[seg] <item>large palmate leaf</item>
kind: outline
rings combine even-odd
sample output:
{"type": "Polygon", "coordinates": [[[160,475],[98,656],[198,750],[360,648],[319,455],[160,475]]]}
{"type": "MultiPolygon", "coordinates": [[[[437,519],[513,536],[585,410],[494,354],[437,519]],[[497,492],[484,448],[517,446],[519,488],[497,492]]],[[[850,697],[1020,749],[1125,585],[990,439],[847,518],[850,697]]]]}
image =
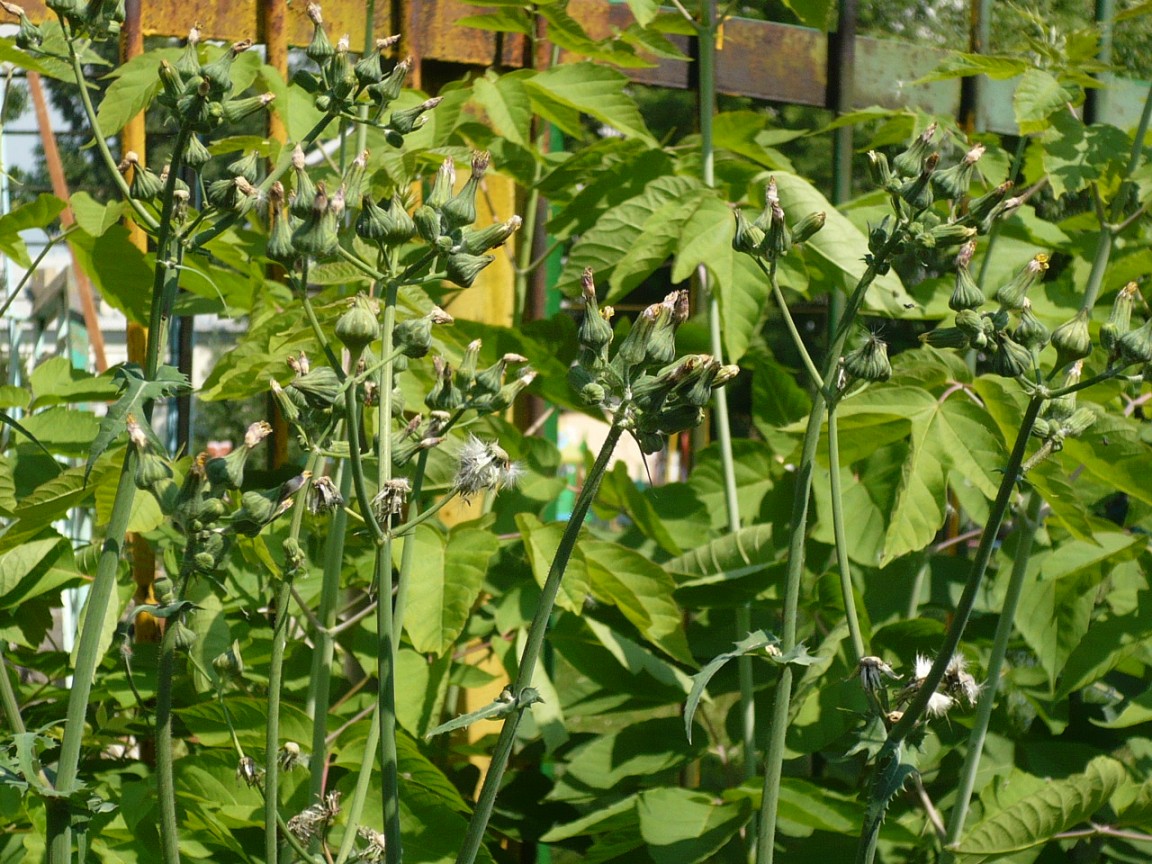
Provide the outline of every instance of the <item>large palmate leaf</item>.
{"type": "Polygon", "coordinates": [[[489,123],[499,135],[517,144],[527,146],[529,142],[532,108],[530,99],[523,82],[532,73],[520,72],[498,76],[490,72],[484,77],[477,78],[472,84],[472,102],[484,110],[489,123]]]}
{"type": "MultiPolygon", "coordinates": [[[[878,442],[876,433],[879,426],[908,435],[908,450],[888,521],[880,566],[927,545],[942,525],[946,511],[946,493],[950,486],[967,506],[976,506],[973,495],[991,499],[996,495],[1006,454],[997,430],[990,417],[970,400],[956,396],[940,401],[929,392],[911,387],[876,387],[848,401],[838,408],[842,440],[856,430],[854,437],[872,436],[873,447],[878,442]]],[[[888,435],[884,440],[893,441],[896,436],[888,435]]]]}
{"type": "Polygon", "coordinates": [[[1125,768],[1119,761],[1101,755],[1090,762],[1083,773],[1045,783],[1025,799],[990,814],[967,833],[956,848],[964,861],[984,861],[1007,855],[1044,844],[1057,835],[1088,819],[1109,801],[1126,778],[1125,768]]]}
{"type": "MultiPolygon", "coordinates": [[[[537,584],[543,586],[555,556],[565,527],[563,523],[544,524],[532,514],[516,514],[516,523],[520,531],[527,557],[537,584]]],[[[589,579],[579,544],[565,570],[556,602],[559,607],[581,615],[589,589],[589,579]]]]}
{"type": "Polygon", "coordinates": [[[650,143],[655,144],[636,103],[626,92],[628,78],[615,70],[588,62],[558,65],[525,81],[525,85],[532,93],[545,97],[571,109],[590,116],[628,137],[638,137],[650,143]]]}
{"type": "Polygon", "coordinates": [[[177,48],[153,49],[129,60],[116,68],[109,76],[115,79],[106,89],[97,113],[97,118],[101,131],[107,136],[113,136],[124,127],[129,120],[147,108],[162,86],[156,69],[163,60],[174,64],[183,53],[183,49],[177,48]]]}

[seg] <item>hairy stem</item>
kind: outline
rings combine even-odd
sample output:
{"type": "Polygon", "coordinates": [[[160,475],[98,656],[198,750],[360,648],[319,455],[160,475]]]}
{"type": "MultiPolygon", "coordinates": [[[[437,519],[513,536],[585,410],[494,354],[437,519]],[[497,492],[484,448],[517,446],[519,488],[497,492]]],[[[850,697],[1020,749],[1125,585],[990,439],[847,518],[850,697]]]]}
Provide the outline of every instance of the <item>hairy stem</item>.
{"type": "MultiPolygon", "coordinates": [[[[585,518],[617,444],[624,430],[619,425],[613,425],[576,501],[546,578],[530,629],[512,690],[517,698],[531,685],[562,580],[585,518]]],[[[521,706],[505,718],[479,797],[455,864],[474,864],[495,804],[497,794],[514,745],[520,716],[526,706],[521,706]]]]}

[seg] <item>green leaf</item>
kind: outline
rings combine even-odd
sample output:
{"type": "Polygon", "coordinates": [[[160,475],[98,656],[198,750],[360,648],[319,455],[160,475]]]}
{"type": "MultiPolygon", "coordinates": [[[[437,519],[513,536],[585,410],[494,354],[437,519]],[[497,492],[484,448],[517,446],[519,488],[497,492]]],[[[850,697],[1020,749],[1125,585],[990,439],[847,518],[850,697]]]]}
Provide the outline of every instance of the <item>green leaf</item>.
{"type": "Polygon", "coordinates": [[[526,80],[525,85],[531,93],[542,95],[572,109],[587,114],[628,137],[638,137],[654,147],[655,142],[645,124],[637,104],[625,91],[629,82],[626,76],[609,68],[588,62],[559,65],[526,80]]]}
{"type": "Polygon", "coordinates": [[[68,243],[82,269],[99,291],[103,299],[122,312],[133,322],[144,324],[148,323],[154,276],[152,256],[143,252],[131,242],[127,228],[122,225],[114,225],[95,238],[80,229],[68,235],[68,243]]]}
{"type": "MultiPolygon", "coordinates": [[[[230,695],[227,699],[227,710],[241,745],[247,750],[264,753],[267,724],[267,698],[230,695]]],[[[227,720],[219,700],[212,699],[192,706],[176,709],[176,713],[202,745],[208,747],[232,747],[232,740],[227,720]]],[[[312,721],[304,711],[285,701],[281,706],[279,737],[281,743],[287,741],[306,742],[311,740],[312,721]]]]}
{"type": "Polygon", "coordinates": [[[12,608],[34,597],[59,587],[64,582],[80,578],[75,569],[69,544],[62,537],[54,533],[34,539],[0,555],[0,608],[12,608]]]}
{"type": "MultiPolygon", "coordinates": [[[[516,521],[536,583],[542,587],[546,579],[565,529],[564,523],[543,524],[534,515],[521,513],[516,515],[516,521]]],[[[559,607],[578,615],[582,614],[589,589],[589,578],[579,543],[566,568],[557,598],[559,607]]]]}
{"type": "MultiPolygon", "coordinates": [[[[30,431],[16,420],[4,412],[0,411],[0,422],[11,427],[28,439],[41,450],[50,457],[54,454],[30,431]]],[[[91,415],[79,415],[85,417],[91,417],[91,415]]],[[[42,415],[32,415],[35,416],[44,416],[42,415]]]]}
{"type": "Polygon", "coordinates": [[[25,416],[23,427],[0,412],[0,420],[8,422],[45,452],[71,456],[84,456],[99,427],[99,420],[94,414],[62,406],[53,406],[46,410],[25,416]]]}
{"type": "Polygon", "coordinates": [[[560,785],[550,796],[558,800],[575,801],[594,801],[602,790],[624,791],[638,780],[644,780],[665,771],[669,771],[703,755],[707,748],[707,742],[692,748],[680,733],[680,719],[673,716],[638,721],[622,729],[598,736],[566,753],[567,762],[560,785]]]}
{"type": "Polygon", "coordinates": [[[24,241],[19,235],[20,231],[45,228],[58,217],[65,207],[64,202],[50,194],[42,193],[33,201],[20,205],[8,213],[0,217],[0,252],[10,258],[21,267],[28,268],[32,263],[24,241]]]}
{"type": "Polygon", "coordinates": [[[541,697],[535,689],[528,687],[523,690],[519,698],[514,698],[509,687],[498,698],[476,710],[449,720],[428,731],[424,737],[428,739],[449,732],[466,728],[482,720],[496,720],[509,715],[517,709],[539,702],[541,697]]]}
{"type": "Polygon", "coordinates": [[[174,64],[184,52],[179,48],[155,49],[122,63],[108,76],[116,78],[105,91],[97,112],[97,123],[105,136],[112,136],[118,133],[130,120],[149,106],[161,88],[158,69],[162,59],[174,64]]]}
{"type": "Polygon", "coordinates": [[[680,585],[700,585],[741,578],[747,575],[761,571],[778,557],[779,551],[773,542],[773,527],[770,523],[750,526],[728,534],[663,563],[663,568],[674,576],[680,574],[692,577],[680,585]]]}
{"type": "Polygon", "coordinates": [[[623,462],[617,462],[613,469],[606,477],[600,491],[602,498],[609,487],[620,497],[620,505],[629,518],[644,535],[655,540],[662,550],[669,554],[676,555],[682,551],[675,538],[659,516],[649,499],[643,494],[629,475],[627,465],[623,462]]]}
{"type": "Polygon", "coordinates": [[[802,26],[813,28],[827,33],[831,22],[831,13],[835,5],[834,0],[783,0],[785,6],[796,15],[802,26]]]}
{"type": "Polygon", "coordinates": [[[682,613],[672,596],[675,584],[671,576],[646,556],[633,550],[602,541],[588,541],[583,544],[583,551],[593,594],[602,601],[614,604],[645,638],[677,660],[693,666],[694,661],[685,636],[682,613]]]}
{"type": "Polygon", "coordinates": [[[1042,70],[1030,68],[1023,73],[1013,96],[1013,107],[1015,118],[1021,134],[1029,134],[1043,131],[1048,125],[1048,118],[1054,113],[1064,109],[1073,98],[1073,94],[1059,83],[1053,75],[1042,70]]]}
{"type": "MultiPolygon", "coordinates": [[[[144,376],[143,369],[135,364],[125,364],[117,368],[114,377],[119,380],[121,387],[120,397],[109,408],[100,425],[99,433],[92,442],[85,473],[85,480],[99,457],[126,428],[129,415],[135,415],[145,433],[152,431],[150,425],[144,418],[144,405],[154,399],[173,396],[190,388],[187,378],[174,367],[162,366],[158,369],[156,380],[149,381],[144,376]]],[[[157,449],[163,452],[164,448],[156,440],[157,449]]]]}
{"type": "Polygon", "coordinates": [[[110,228],[118,224],[128,206],[122,201],[113,201],[106,203],[97,202],[90,194],[84,191],[77,191],[71,196],[69,203],[76,221],[80,229],[93,237],[100,237],[110,228]]]}
{"type": "Polygon", "coordinates": [[[660,5],[658,0],[625,0],[628,6],[637,22],[642,26],[646,26],[654,20],[660,11],[660,5]]]}
{"type": "Polygon", "coordinates": [[[528,146],[532,113],[531,103],[524,83],[532,74],[522,72],[500,75],[490,72],[485,77],[477,78],[472,85],[472,101],[483,110],[489,123],[498,134],[519,145],[528,146]]]}
{"type": "Polygon", "coordinates": [[[504,8],[482,15],[466,16],[455,21],[454,26],[468,27],[491,32],[515,33],[525,35],[531,35],[533,22],[527,10],[520,8],[504,8]]]}
{"type": "Polygon", "coordinates": [[[1123,170],[1131,144],[1129,137],[1114,126],[1103,124],[1086,125],[1070,112],[1060,112],[1053,118],[1051,126],[1043,136],[1042,162],[1055,195],[1077,192],[1110,175],[1117,175],[1123,170]]]}
{"type": "Polygon", "coordinates": [[[848,430],[864,429],[879,416],[907,424],[910,432],[908,455],[889,518],[880,567],[909,552],[924,548],[932,539],[943,523],[946,511],[946,492],[949,485],[956,490],[966,487],[990,500],[996,496],[1006,455],[998,431],[986,413],[960,395],[939,402],[930,392],[909,387],[874,387],[839,407],[842,440],[854,434],[848,430]]]}
{"type": "Polygon", "coordinates": [[[36,409],[60,403],[103,402],[116,398],[119,388],[110,374],[95,376],[85,370],[74,367],[68,358],[57,356],[43,361],[31,372],[30,382],[33,398],[30,407],[36,409]]]}
{"type": "Polygon", "coordinates": [[[752,811],[749,802],[745,800],[734,803],[719,803],[712,794],[686,789],[666,787],[642,791],[637,804],[641,834],[648,848],[648,853],[657,864],[690,864],[713,860],[712,856],[731,840],[749,820],[752,811]]]}
{"type": "Polygon", "coordinates": [[[642,193],[605,212],[591,229],[583,233],[570,252],[557,285],[558,290],[573,295],[579,290],[581,274],[586,267],[592,267],[600,284],[607,281],[610,287],[602,299],[603,303],[616,302],[659,266],[674,250],[679,233],[678,227],[669,231],[663,223],[668,216],[676,213],[683,198],[701,187],[697,180],[665,175],[648,184],[642,193]],[[619,279],[613,269],[628,257],[626,272],[619,279]]]}
{"type": "Polygon", "coordinates": [[[958,854],[977,856],[1007,855],[1044,844],[1060,833],[1068,830],[1085,821],[1109,802],[1115,792],[1126,779],[1126,771],[1121,763],[1109,757],[1099,756],[1090,762],[1083,773],[1048,782],[1027,798],[990,815],[971,829],[956,847],[958,854]]]}
{"type": "MultiPolygon", "coordinates": [[[[806,180],[796,175],[783,172],[773,172],[787,220],[791,225],[812,213],[823,212],[827,215],[825,226],[803,245],[805,260],[816,258],[825,262],[841,274],[843,291],[852,291],[866,270],[864,259],[868,252],[868,243],[865,234],[840,213],[806,180]]],[[[865,296],[864,307],[870,311],[896,317],[908,315],[907,306],[913,302],[893,271],[874,280],[865,296]]]]}
{"type": "Polygon", "coordinates": [[[949,56],[932,72],[914,81],[914,85],[981,75],[985,75],[994,80],[1003,80],[1013,78],[1023,73],[1030,68],[1029,63],[1022,58],[1005,55],[958,53],[949,56]]]}
{"type": "Polygon", "coordinates": [[[491,532],[475,527],[459,526],[452,530],[446,542],[435,529],[422,524],[404,542],[416,542],[416,568],[411,582],[408,613],[405,618],[405,629],[416,651],[440,656],[450,649],[464,628],[484,582],[489,561],[499,548],[499,541],[491,532]]]}
{"type": "Polygon", "coordinates": [[[719,670],[731,660],[751,653],[774,648],[779,644],[779,639],[766,631],[761,630],[753,633],[736,643],[735,649],[719,655],[703,667],[692,679],[691,689],[685,702],[684,713],[684,722],[686,735],[689,742],[692,740],[693,716],[709,682],[719,670]]]}
{"type": "MultiPolygon", "coordinates": [[[[87,470],[84,465],[66,469],[57,476],[40,485],[30,494],[20,499],[15,513],[21,533],[37,532],[61,516],[70,508],[77,505],[91,494],[92,490],[85,487],[87,470]]],[[[4,535],[4,545],[11,543],[11,530],[4,535]]]]}

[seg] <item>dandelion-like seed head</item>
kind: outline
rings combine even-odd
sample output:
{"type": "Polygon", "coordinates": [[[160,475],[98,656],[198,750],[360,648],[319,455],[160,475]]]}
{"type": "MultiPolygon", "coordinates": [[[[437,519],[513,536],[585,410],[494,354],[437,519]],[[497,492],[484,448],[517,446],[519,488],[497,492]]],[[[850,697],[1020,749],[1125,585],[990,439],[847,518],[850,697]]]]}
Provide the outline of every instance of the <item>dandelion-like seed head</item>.
{"type": "Polygon", "coordinates": [[[301,767],[306,766],[308,761],[307,756],[303,755],[299,745],[291,741],[287,741],[278,752],[278,763],[281,769],[285,771],[290,771],[297,767],[301,767]]]}
{"type": "Polygon", "coordinates": [[[240,758],[236,772],[237,781],[245,783],[249,787],[256,786],[261,781],[263,774],[251,757],[244,756],[240,758]]]}
{"type": "Polygon", "coordinates": [[[928,675],[933,664],[932,658],[923,655],[917,654],[914,666],[914,677],[918,682],[924,680],[928,675]]]}
{"type": "Polygon", "coordinates": [[[455,487],[465,500],[483,491],[490,490],[498,491],[502,489],[514,487],[522,476],[523,470],[519,465],[511,461],[507,452],[493,442],[485,442],[473,435],[465,443],[460,451],[458,471],[455,480],[455,487]]]}
{"type": "Polygon", "coordinates": [[[927,718],[937,718],[945,716],[950,709],[957,703],[951,696],[944,693],[934,692],[929,699],[925,712],[927,718]]]}
{"type": "Polygon", "coordinates": [[[314,515],[323,515],[334,511],[345,504],[344,500],[330,477],[324,476],[314,478],[308,494],[308,511],[314,515]]]}

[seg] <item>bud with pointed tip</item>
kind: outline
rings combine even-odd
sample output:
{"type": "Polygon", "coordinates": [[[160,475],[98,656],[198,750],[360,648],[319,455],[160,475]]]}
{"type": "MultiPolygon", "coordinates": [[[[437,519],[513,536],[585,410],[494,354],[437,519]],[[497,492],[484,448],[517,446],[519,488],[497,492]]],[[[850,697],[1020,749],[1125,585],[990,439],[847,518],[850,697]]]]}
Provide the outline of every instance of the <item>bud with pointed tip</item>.
{"type": "Polygon", "coordinates": [[[985,301],[985,296],[973,278],[969,267],[975,247],[975,242],[970,240],[962,246],[956,258],[957,270],[954,290],[949,300],[949,305],[953,310],[976,309],[983,305],[985,301]]]}
{"type": "Polygon", "coordinates": [[[256,183],[258,177],[259,159],[257,152],[253,150],[248,153],[233,161],[226,168],[227,172],[233,176],[242,176],[250,183],[256,183]]]}
{"type": "Polygon", "coordinates": [[[1049,255],[1043,253],[1038,253],[1003,286],[995,293],[995,299],[1006,309],[1022,309],[1027,290],[1048,268],[1049,255]]]}
{"type": "Polygon", "coordinates": [[[805,242],[821,230],[824,226],[826,222],[826,213],[822,211],[812,213],[800,220],[792,229],[792,240],[793,244],[800,244],[805,242]]]}
{"type": "Polygon", "coordinates": [[[324,29],[321,8],[318,4],[310,3],[307,7],[307,13],[314,26],[312,38],[305,52],[307,57],[322,67],[334,56],[335,50],[331,44],[324,29]]]}
{"type": "Polygon", "coordinates": [[[845,373],[853,379],[871,382],[886,382],[891,376],[892,368],[888,357],[887,344],[874,333],[870,333],[864,343],[843,357],[843,366],[845,373]]]}
{"type": "Polygon", "coordinates": [[[1037,317],[1033,311],[1031,301],[1025,297],[1019,323],[1013,333],[1014,340],[1030,350],[1041,351],[1050,339],[1050,331],[1037,317]]]}
{"type": "Polygon", "coordinates": [[[986,150],[982,144],[977,144],[956,164],[946,169],[934,173],[931,181],[937,192],[945,198],[954,199],[959,199],[967,195],[975,170],[975,166],[986,150]]]}
{"type": "Polygon", "coordinates": [[[476,220],[477,213],[475,204],[476,192],[490,162],[490,154],[484,150],[473,154],[471,162],[471,173],[461,190],[444,204],[441,210],[442,217],[450,230],[470,225],[476,220]]]}
{"type": "Polygon", "coordinates": [[[1126,364],[1140,363],[1144,364],[1152,362],[1152,317],[1139,328],[1130,330],[1119,337],[1116,343],[1116,349],[1121,361],[1126,364]]]}
{"type": "Polygon", "coordinates": [[[300,255],[318,259],[327,258],[334,254],[338,245],[337,218],[332,209],[323,183],[318,183],[309,213],[293,233],[292,239],[294,247],[300,255]]]}
{"type": "Polygon", "coordinates": [[[1115,352],[1119,338],[1130,330],[1131,323],[1131,315],[1136,298],[1139,294],[1137,284],[1129,281],[1118,293],[1114,301],[1109,320],[1101,327],[1100,334],[1101,345],[1110,353],[1115,352]]]}
{"type": "Polygon", "coordinates": [[[461,241],[457,250],[473,254],[480,254],[503,245],[522,224],[521,216],[514,215],[504,222],[500,222],[479,230],[465,230],[461,241]]]}
{"type": "Polygon", "coordinates": [[[764,242],[765,235],[762,229],[747,221],[742,212],[737,208],[734,212],[736,223],[736,229],[733,237],[732,248],[736,251],[756,256],[760,255],[760,249],[764,242]]]}
{"type": "Polygon", "coordinates": [[[433,109],[442,101],[442,97],[433,97],[411,108],[398,111],[393,111],[388,122],[390,129],[402,135],[406,135],[423,125],[426,121],[425,113],[433,109]]]}
{"type": "Polygon", "coordinates": [[[1032,354],[1028,349],[1011,338],[1006,334],[1002,332],[997,335],[997,349],[992,359],[992,371],[1000,376],[1010,378],[1016,378],[1026,374],[1033,369],[1033,359],[1032,354]]]}
{"type": "Polygon", "coordinates": [[[1092,346],[1089,330],[1089,310],[1081,309],[1070,319],[1058,327],[1052,332],[1050,340],[1052,345],[1057,349],[1058,354],[1055,368],[1060,369],[1068,363],[1088,356],[1091,352],[1092,346]]]}
{"type": "Polygon", "coordinates": [[[462,252],[448,254],[445,264],[447,279],[461,288],[470,288],[481,271],[494,261],[495,257],[491,255],[473,255],[462,252]]]}
{"type": "Polygon", "coordinates": [[[353,300],[352,306],[338,320],[335,327],[335,335],[348,349],[353,358],[358,358],[363,349],[380,337],[377,316],[376,301],[363,294],[358,294],[353,300]]]}
{"type": "Polygon", "coordinates": [[[912,142],[907,149],[895,157],[892,163],[892,167],[895,172],[906,177],[913,177],[922,173],[924,162],[932,153],[937,129],[937,123],[933,122],[919,135],[912,142]]]}
{"type": "Polygon", "coordinates": [[[405,356],[415,359],[423,357],[428,353],[432,343],[432,326],[438,324],[451,324],[454,320],[452,316],[435,306],[428,314],[419,318],[407,320],[396,326],[394,333],[394,344],[405,356]]]}

